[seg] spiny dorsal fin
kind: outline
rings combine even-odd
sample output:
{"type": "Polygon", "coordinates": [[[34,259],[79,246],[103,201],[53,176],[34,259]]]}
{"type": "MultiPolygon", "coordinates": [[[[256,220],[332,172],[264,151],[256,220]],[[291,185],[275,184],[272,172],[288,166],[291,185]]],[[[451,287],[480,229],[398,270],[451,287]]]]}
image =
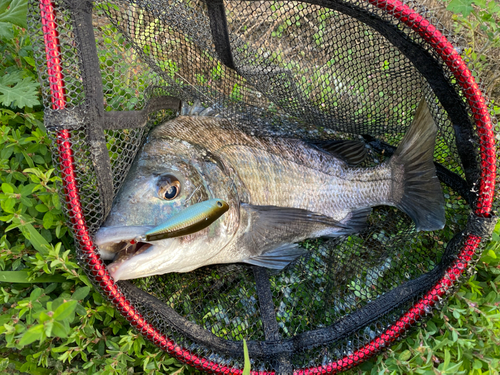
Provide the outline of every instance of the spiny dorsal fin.
{"type": "Polygon", "coordinates": [[[326,151],[344,161],[350,166],[356,166],[362,163],[366,159],[367,155],[367,150],[364,142],[353,140],[329,140],[325,141],[314,141],[310,143],[323,150],[326,151]]]}

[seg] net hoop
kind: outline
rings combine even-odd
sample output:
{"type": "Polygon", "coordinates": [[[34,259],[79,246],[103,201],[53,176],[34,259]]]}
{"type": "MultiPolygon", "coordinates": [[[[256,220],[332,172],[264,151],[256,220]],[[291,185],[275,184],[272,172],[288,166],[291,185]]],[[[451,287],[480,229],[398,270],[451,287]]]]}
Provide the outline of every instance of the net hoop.
{"type": "MultiPolygon", "coordinates": [[[[242,369],[223,366],[196,355],[178,345],[171,339],[162,334],[139,313],[125,297],[111,277],[99,255],[90,235],[85,220],[76,181],[70,134],[67,130],[60,130],[57,134],[57,148],[59,155],[63,189],[66,194],[66,203],[72,218],[73,225],[87,264],[103,292],[127,321],[154,344],[172,356],[200,370],[220,374],[242,374],[242,369]]],[[[454,75],[461,87],[475,121],[480,142],[481,168],[481,176],[478,197],[474,213],[479,217],[487,218],[491,216],[496,174],[495,140],[492,123],[485,100],[480,89],[467,65],[445,36],[426,19],[408,6],[397,0],[366,0],[366,2],[383,10],[415,31],[428,43],[446,64],[454,75]]],[[[415,304],[392,325],[366,345],[341,359],[328,365],[297,369],[293,372],[298,375],[336,373],[352,368],[383,350],[400,338],[412,327],[416,325],[459,281],[466,271],[471,266],[482,238],[469,233],[459,254],[440,280],[415,304]]],[[[40,6],[52,105],[53,110],[61,110],[66,107],[59,44],[54,5],[51,0],[40,0],[40,6]]],[[[273,374],[276,372],[259,372],[253,371],[252,374],[273,374]]]]}

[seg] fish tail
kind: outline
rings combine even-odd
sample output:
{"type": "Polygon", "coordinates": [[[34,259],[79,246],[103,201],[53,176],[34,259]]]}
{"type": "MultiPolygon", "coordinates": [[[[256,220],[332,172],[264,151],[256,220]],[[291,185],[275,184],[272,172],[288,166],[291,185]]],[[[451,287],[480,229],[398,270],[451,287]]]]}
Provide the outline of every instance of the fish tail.
{"type": "Polygon", "coordinates": [[[394,205],[410,216],[415,223],[417,230],[425,230],[430,231],[444,228],[445,223],[444,198],[439,181],[437,177],[433,161],[433,156],[437,129],[425,100],[423,98],[417,109],[413,123],[389,162],[391,166],[393,179],[393,187],[392,192],[394,205]]]}

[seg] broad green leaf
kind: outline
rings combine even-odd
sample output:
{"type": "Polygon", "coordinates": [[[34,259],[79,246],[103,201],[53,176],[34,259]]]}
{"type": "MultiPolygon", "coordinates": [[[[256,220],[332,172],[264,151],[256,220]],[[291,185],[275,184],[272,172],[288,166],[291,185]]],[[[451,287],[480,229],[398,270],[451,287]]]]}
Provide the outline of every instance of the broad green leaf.
{"type": "Polygon", "coordinates": [[[7,324],[10,322],[11,322],[12,317],[9,315],[0,315],[0,326],[4,326],[2,325],[7,324]]]}
{"type": "Polygon", "coordinates": [[[43,218],[43,226],[45,229],[49,229],[52,225],[54,220],[53,214],[49,211],[47,212],[46,212],[43,218]]]}
{"type": "MultiPolygon", "coordinates": [[[[36,185],[34,184],[29,184],[21,187],[20,191],[22,195],[29,195],[31,194],[33,190],[36,185]]],[[[21,176],[25,177],[25,176],[20,173],[21,176]]]]}
{"type": "Polygon", "coordinates": [[[35,175],[41,179],[45,177],[44,173],[42,171],[37,168],[27,168],[22,171],[26,173],[31,173],[35,175]]]}
{"type": "Polygon", "coordinates": [[[23,150],[23,151],[20,152],[23,154],[23,155],[25,159],[29,166],[33,168],[34,166],[34,164],[32,158],[29,156],[27,152],[23,150]]]}
{"type": "Polygon", "coordinates": [[[2,371],[6,370],[9,364],[9,359],[7,358],[4,358],[0,359],[0,371],[2,371]]]}
{"type": "Polygon", "coordinates": [[[58,321],[54,321],[53,324],[52,330],[52,334],[58,337],[62,338],[66,338],[68,335],[68,329],[65,325],[58,321]]]}
{"type": "Polygon", "coordinates": [[[27,181],[27,177],[25,176],[21,173],[17,171],[13,172],[13,177],[17,180],[23,182],[27,181]]]}
{"type": "Polygon", "coordinates": [[[451,359],[450,353],[448,349],[445,349],[444,354],[445,352],[445,359],[443,365],[443,370],[446,370],[448,367],[450,363],[450,359],[451,359]]]}
{"type": "Polygon", "coordinates": [[[447,367],[446,373],[451,374],[457,374],[460,367],[462,363],[463,362],[458,362],[460,363],[452,363],[448,364],[451,365],[447,367]]]}
{"type": "Polygon", "coordinates": [[[9,2],[4,0],[0,2],[0,8],[3,10],[0,14],[0,22],[8,22],[14,24],[23,28],[27,28],[27,1],[23,0],[14,0],[9,2]],[[8,7],[5,6],[8,4],[8,7]]]}
{"type": "Polygon", "coordinates": [[[60,275],[42,275],[30,280],[27,271],[0,271],[0,282],[13,283],[60,283],[66,281],[66,278],[60,275]]]}
{"type": "Polygon", "coordinates": [[[1,187],[3,192],[9,194],[15,193],[14,192],[14,190],[11,184],[7,183],[2,183],[1,187]]]}
{"type": "Polygon", "coordinates": [[[473,369],[477,369],[478,370],[482,368],[482,362],[480,360],[476,359],[474,360],[473,369]]]}
{"type": "Polygon", "coordinates": [[[12,39],[14,35],[13,30],[12,24],[7,22],[0,22],[0,40],[8,40],[12,39]]]}
{"type": "Polygon", "coordinates": [[[35,81],[30,77],[26,77],[22,78],[20,72],[15,72],[10,74],[7,74],[0,78],[0,103],[8,107],[14,105],[20,108],[31,107],[40,104],[38,97],[38,93],[39,83],[35,81]]]}
{"type": "Polygon", "coordinates": [[[33,67],[36,67],[34,58],[27,56],[25,56],[23,57],[26,62],[33,67]]]}
{"type": "Polygon", "coordinates": [[[44,213],[48,211],[48,207],[46,205],[42,204],[39,204],[35,206],[35,209],[39,212],[44,213]]]}
{"type": "Polygon", "coordinates": [[[39,298],[42,293],[42,289],[37,287],[31,292],[30,297],[30,301],[34,301],[39,298]]]}
{"type": "Polygon", "coordinates": [[[408,350],[403,351],[399,356],[399,359],[402,361],[406,361],[410,359],[411,357],[411,352],[408,350]]]}
{"type": "Polygon", "coordinates": [[[5,159],[9,159],[13,153],[14,152],[14,148],[12,147],[4,147],[0,152],[0,158],[5,159]]]}
{"type": "Polygon", "coordinates": [[[40,155],[34,155],[32,159],[33,159],[33,161],[37,164],[45,164],[45,159],[40,155]]]}
{"type": "Polygon", "coordinates": [[[0,216],[0,221],[9,222],[13,219],[14,215],[13,214],[9,214],[11,215],[0,216]]]}
{"type": "Polygon", "coordinates": [[[44,323],[45,335],[49,337],[51,337],[52,331],[54,324],[54,322],[50,320],[44,323]]]}
{"type": "Polygon", "coordinates": [[[460,13],[465,17],[466,17],[472,12],[473,8],[472,6],[473,2],[472,0],[451,0],[449,4],[448,5],[447,10],[449,10],[455,13],[460,13]]]}
{"type": "Polygon", "coordinates": [[[27,207],[32,207],[33,205],[32,201],[28,198],[21,196],[20,200],[22,205],[23,205],[27,207]]]}
{"type": "Polygon", "coordinates": [[[488,1],[484,0],[474,0],[473,3],[478,6],[482,8],[485,8],[486,6],[486,2],[488,1]]]}
{"type": "Polygon", "coordinates": [[[9,198],[9,199],[2,201],[1,202],[1,206],[4,211],[8,213],[15,213],[14,208],[16,204],[16,199],[12,198],[9,198]]]}
{"type": "Polygon", "coordinates": [[[490,1],[488,5],[488,10],[492,13],[500,13],[500,6],[497,2],[493,1],[490,1]]]}
{"type": "Polygon", "coordinates": [[[66,346],[59,346],[57,347],[53,347],[51,350],[52,352],[57,353],[64,352],[68,350],[69,348],[66,346]]]}
{"type": "Polygon", "coordinates": [[[51,315],[50,317],[47,311],[42,311],[39,316],[38,319],[40,323],[44,323],[50,320],[52,320],[51,315]]]}
{"type": "Polygon", "coordinates": [[[43,324],[39,324],[37,325],[32,327],[25,332],[19,342],[19,345],[24,346],[28,345],[37,340],[41,339],[44,328],[43,324]]]}
{"type": "Polygon", "coordinates": [[[57,308],[54,312],[53,316],[54,320],[62,321],[63,320],[69,317],[74,311],[76,307],[77,303],[77,301],[72,300],[64,303],[57,308]]]}
{"type": "Polygon", "coordinates": [[[22,225],[19,223],[12,223],[14,224],[10,224],[5,230],[5,232],[7,232],[13,229],[20,227],[22,225]]]}
{"type": "Polygon", "coordinates": [[[77,304],[77,306],[75,310],[76,314],[80,315],[78,316],[83,316],[87,315],[87,311],[81,304],[77,304]]]}
{"type": "Polygon", "coordinates": [[[32,244],[35,249],[41,252],[45,253],[46,251],[45,247],[43,246],[49,246],[49,243],[41,235],[31,224],[27,223],[23,225],[24,229],[28,232],[28,239],[32,244]]]}
{"type": "Polygon", "coordinates": [[[52,202],[54,206],[56,209],[60,209],[61,207],[60,198],[59,200],[59,195],[56,193],[55,192],[52,196],[52,202]]]}
{"type": "Polygon", "coordinates": [[[76,290],[73,294],[71,298],[74,300],[81,300],[87,296],[90,290],[90,287],[86,286],[85,287],[81,287],[76,290]]]}

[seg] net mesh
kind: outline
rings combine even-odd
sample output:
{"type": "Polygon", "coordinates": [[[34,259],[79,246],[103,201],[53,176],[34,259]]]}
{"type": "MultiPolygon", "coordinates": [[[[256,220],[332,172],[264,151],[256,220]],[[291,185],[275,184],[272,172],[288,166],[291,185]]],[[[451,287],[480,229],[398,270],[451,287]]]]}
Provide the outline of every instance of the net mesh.
{"type": "MultiPolygon", "coordinates": [[[[304,2],[268,1],[223,1],[233,70],[222,62],[220,40],[214,41],[209,8],[205,2],[192,0],[152,1],[95,1],[92,9],[86,2],[30,1],[29,22],[46,111],[46,125],[54,141],[54,160],[62,177],[74,175],[74,185],[60,185],[67,202],[68,223],[74,230],[80,263],[99,288],[103,288],[85,244],[89,239],[79,233],[83,222],[91,235],[101,226],[149,129],[176,116],[175,110],[149,111],[142,124],[104,126],[99,135],[94,129],[94,120],[116,112],[145,111],[152,100],[169,94],[188,104],[198,101],[252,136],[291,137],[306,139],[364,139],[369,146],[368,157],[363,166],[377,165],[388,157],[410,126],[420,98],[425,97],[438,129],[435,156],[446,202],[446,228],[432,232],[416,232],[413,222],[401,211],[388,207],[376,207],[370,216],[368,228],[360,233],[331,240],[309,240],[300,245],[311,251],[280,272],[265,271],[237,264],[204,267],[189,273],[155,276],[120,284],[120,290],[145,320],[194,358],[205,358],[215,364],[211,371],[242,367],[241,340],[248,340],[253,370],[282,372],[334,363],[370,343],[417,303],[440,279],[465,246],[464,232],[471,228],[470,217],[483,193],[480,185],[494,176],[495,167],[477,135],[492,124],[478,123],[456,78],[437,49],[432,48],[417,32],[382,7],[357,0],[304,2]],[[89,14],[94,40],[75,26],[82,15],[89,14]],[[70,200],[79,196],[81,211],[75,210],[70,200]],[[111,189],[102,188],[102,176],[108,176],[111,189]],[[109,167],[103,166],[103,154],[109,155],[109,167]]],[[[443,31],[442,25],[432,13],[414,1],[406,3],[443,31]]]]}

